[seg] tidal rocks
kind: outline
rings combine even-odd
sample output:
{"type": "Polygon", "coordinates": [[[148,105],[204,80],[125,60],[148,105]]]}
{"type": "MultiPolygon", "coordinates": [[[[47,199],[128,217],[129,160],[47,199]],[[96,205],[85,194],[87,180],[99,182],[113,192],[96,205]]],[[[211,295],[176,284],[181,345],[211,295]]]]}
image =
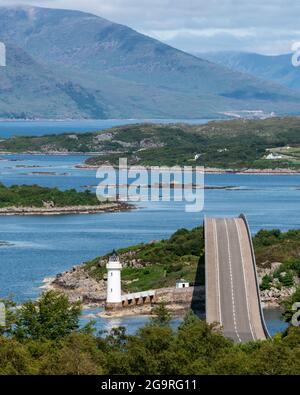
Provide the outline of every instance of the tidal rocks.
{"type": "Polygon", "coordinates": [[[55,278],[50,284],[50,287],[61,291],[65,293],[68,297],[71,302],[81,301],[84,304],[104,304],[106,297],[106,282],[103,280],[97,281],[87,274],[81,265],[74,267],[68,271],[58,274],[55,278]]]}

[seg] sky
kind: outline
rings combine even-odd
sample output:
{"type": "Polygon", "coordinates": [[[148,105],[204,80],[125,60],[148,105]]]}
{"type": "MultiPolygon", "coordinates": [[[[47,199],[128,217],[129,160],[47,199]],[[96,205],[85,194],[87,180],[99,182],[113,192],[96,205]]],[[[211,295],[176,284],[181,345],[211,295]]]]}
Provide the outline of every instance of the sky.
{"type": "Polygon", "coordinates": [[[271,55],[291,52],[292,43],[300,42],[300,28],[299,24],[300,4],[299,0],[180,0],[26,0],[0,0],[0,6],[19,4],[27,4],[45,7],[74,9],[93,13],[115,22],[127,25],[140,32],[158,39],[179,49],[192,53],[199,53],[215,51],[231,50],[249,52],[254,52],[271,55]]]}

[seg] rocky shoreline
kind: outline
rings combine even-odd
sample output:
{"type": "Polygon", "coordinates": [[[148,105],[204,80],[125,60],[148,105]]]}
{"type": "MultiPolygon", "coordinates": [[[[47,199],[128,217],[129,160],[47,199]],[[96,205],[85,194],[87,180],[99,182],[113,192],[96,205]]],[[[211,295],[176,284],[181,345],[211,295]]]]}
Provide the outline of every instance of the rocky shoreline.
{"type": "MultiPolygon", "coordinates": [[[[40,288],[44,290],[54,290],[62,292],[66,295],[71,303],[80,302],[84,308],[93,307],[104,307],[106,299],[106,280],[97,281],[86,273],[83,269],[81,264],[63,273],[60,273],[53,278],[45,278],[43,284],[40,288]]],[[[199,286],[188,288],[178,289],[171,287],[156,289],[156,301],[152,304],[147,304],[111,311],[104,311],[98,314],[101,317],[107,318],[112,317],[119,317],[135,315],[150,315],[153,305],[164,302],[172,314],[183,314],[190,309],[192,301],[197,297],[197,309],[204,312],[205,298],[205,286],[199,286]]]]}
{"type": "MultiPolygon", "coordinates": [[[[289,168],[267,168],[263,169],[251,168],[246,168],[236,169],[226,168],[204,167],[204,173],[211,174],[245,174],[268,175],[276,175],[280,174],[285,175],[300,175],[300,170],[289,168]]],[[[20,154],[18,155],[26,154],[33,155],[66,156],[78,156],[78,155],[90,157],[96,156],[102,154],[102,152],[89,152],[85,153],[64,151],[49,151],[45,152],[35,151],[15,152],[11,151],[0,151],[0,155],[13,155],[20,154]]],[[[78,169],[98,169],[100,166],[105,169],[109,169],[113,168],[118,169],[118,166],[104,165],[91,165],[84,163],[82,163],[74,166],[78,169]]],[[[151,166],[131,165],[127,166],[134,170],[141,170],[143,169],[150,170],[151,166]]],[[[170,170],[170,167],[166,166],[161,166],[160,169],[162,171],[166,171],[170,170]]],[[[203,172],[200,168],[199,172],[203,172]]]]}
{"type": "Polygon", "coordinates": [[[13,215],[24,216],[36,215],[41,216],[60,215],[77,214],[90,214],[110,212],[115,212],[128,211],[134,209],[135,207],[134,205],[123,202],[116,202],[112,203],[104,203],[100,205],[88,205],[78,206],[56,207],[12,207],[0,208],[0,216],[9,216],[13,215]]]}
{"type": "MultiPolygon", "coordinates": [[[[48,278],[44,280],[44,285],[40,288],[47,289],[53,289],[62,292],[69,298],[70,302],[76,302],[80,301],[84,307],[104,307],[106,298],[106,280],[97,281],[85,271],[83,265],[78,265],[65,272],[57,274],[54,278],[48,278]]],[[[182,289],[177,289],[174,287],[156,289],[156,303],[164,301],[170,311],[174,314],[184,313],[190,308],[192,301],[196,300],[199,305],[199,311],[204,311],[205,297],[205,286],[192,287],[182,289]]],[[[276,308],[280,307],[281,302],[288,297],[295,291],[295,287],[288,288],[284,287],[280,289],[271,286],[271,289],[260,292],[262,304],[264,308],[276,308]]],[[[146,304],[141,306],[135,306],[129,309],[124,308],[123,310],[104,312],[100,313],[100,317],[118,317],[132,315],[151,314],[151,305],[146,304]]],[[[277,268],[279,264],[274,264],[272,269],[264,269],[258,268],[258,275],[260,283],[266,271],[271,272],[277,268]]]]}
{"type": "MultiPolygon", "coordinates": [[[[245,174],[268,175],[279,175],[277,174],[286,175],[300,175],[300,170],[292,169],[288,168],[262,169],[249,168],[237,169],[226,169],[218,168],[204,167],[204,173],[209,174],[245,174]]],[[[101,166],[101,168],[108,170],[112,168],[119,169],[119,166],[100,165],[90,165],[83,163],[84,164],[79,164],[74,167],[81,169],[97,169],[101,166]]],[[[147,170],[151,170],[151,166],[147,166],[129,165],[130,169],[135,170],[141,170],[145,169],[147,170]]],[[[159,171],[170,171],[170,167],[172,170],[172,167],[163,166],[159,167],[159,171]]],[[[203,169],[199,169],[198,172],[203,173],[203,169]]],[[[172,171],[177,171],[173,169],[172,171]]]]}
{"type": "Polygon", "coordinates": [[[0,247],[8,247],[14,245],[12,243],[5,241],[0,240],[0,247]]]}

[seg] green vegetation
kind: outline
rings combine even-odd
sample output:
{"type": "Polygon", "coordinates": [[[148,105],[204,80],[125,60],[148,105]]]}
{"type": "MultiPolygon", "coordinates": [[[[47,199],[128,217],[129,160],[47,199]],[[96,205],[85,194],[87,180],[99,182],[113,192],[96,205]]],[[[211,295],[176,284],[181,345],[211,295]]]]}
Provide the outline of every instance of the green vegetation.
{"type": "Polygon", "coordinates": [[[156,307],[152,309],[152,311],[153,317],[151,317],[151,321],[154,325],[165,326],[169,325],[170,322],[172,318],[172,316],[171,314],[166,307],[165,303],[162,302],[156,307]]]}
{"type": "Polygon", "coordinates": [[[269,289],[274,286],[280,289],[282,287],[292,287],[295,283],[294,278],[300,279],[300,230],[291,230],[287,232],[281,232],[278,228],[270,231],[262,230],[257,233],[253,239],[257,263],[258,266],[264,268],[271,268],[271,264],[274,262],[280,263],[279,267],[275,270],[273,274],[265,275],[262,280],[261,290],[269,289]]]}
{"type": "Polygon", "coordinates": [[[269,150],[269,153],[273,153],[273,155],[278,157],[279,159],[278,160],[283,162],[286,161],[294,165],[299,165],[300,163],[300,148],[299,146],[291,147],[288,145],[284,147],[279,147],[273,148],[269,150]]]}
{"type": "MultiPolygon", "coordinates": [[[[168,240],[163,240],[121,249],[117,252],[121,255],[124,267],[122,271],[122,287],[125,291],[134,292],[155,288],[160,288],[170,286],[174,286],[175,281],[181,277],[192,283],[196,282],[204,285],[204,247],[203,228],[199,227],[192,230],[180,229],[173,234],[168,240]],[[200,269],[197,273],[198,262],[200,269]]],[[[86,263],[84,267],[87,273],[98,280],[102,279],[106,273],[105,264],[107,256],[94,259],[86,263]]]]}
{"type": "MultiPolygon", "coordinates": [[[[136,292],[154,288],[173,286],[177,279],[183,278],[192,283],[204,284],[204,242],[203,227],[198,227],[191,230],[179,229],[168,240],[153,241],[149,243],[129,247],[118,250],[124,266],[122,273],[122,288],[128,292],[136,292]]],[[[295,277],[300,279],[300,230],[292,230],[285,232],[276,229],[274,230],[260,230],[253,238],[257,265],[261,268],[271,268],[271,264],[275,262],[281,263],[274,273],[263,277],[261,287],[262,291],[275,285],[279,288],[293,286],[295,277]]],[[[103,279],[106,274],[105,264],[108,256],[96,258],[84,264],[85,271],[91,276],[98,280],[103,279]]]]}
{"type": "Polygon", "coordinates": [[[300,374],[300,328],[290,327],[285,333],[276,335],[273,340],[251,342],[244,344],[236,344],[224,337],[214,325],[209,325],[189,312],[177,330],[173,331],[169,325],[168,313],[163,305],[155,310],[156,321],[152,319],[134,335],[128,335],[123,327],[115,328],[110,331],[97,334],[93,331],[92,323],[79,330],[80,309],[68,303],[65,297],[51,291],[43,294],[38,302],[27,302],[24,307],[14,312],[14,319],[4,335],[0,335],[0,375],[30,375],[34,374],[43,375],[58,374],[62,375],[143,374],[221,374],[230,375],[234,374],[285,375],[300,374]]]}
{"type": "Polygon", "coordinates": [[[294,303],[300,302],[300,285],[292,295],[282,302],[283,311],[283,316],[287,322],[290,322],[295,311],[294,312],[293,307],[294,303]]]}
{"type": "Polygon", "coordinates": [[[295,259],[300,256],[300,230],[290,230],[286,232],[283,232],[278,229],[274,229],[272,230],[261,230],[254,236],[253,240],[256,256],[257,263],[262,265],[264,264],[266,265],[272,262],[281,262],[286,261],[290,259],[295,258],[295,259]]]}
{"type": "Polygon", "coordinates": [[[110,129],[105,132],[55,135],[39,137],[14,137],[0,142],[0,151],[27,152],[77,152],[81,153],[94,152],[101,152],[101,156],[88,158],[85,162],[90,165],[110,164],[117,165],[119,157],[128,157],[128,164],[141,165],[200,165],[211,167],[239,169],[244,168],[254,168],[258,169],[271,168],[287,168],[300,169],[300,125],[299,118],[290,117],[288,118],[271,118],[263,120],[250,120],[214,121],[204,125],[186,125],[182,124],[170,125],[159,125],[149,124],[124,126],[110,129]],[[282,154],[282,158],[265,159],[270,152],[282,154]],[[198,159],[194,160],[197,154],[198,159]]]}
{"type": "Polygon", "coordinates": [[[11,207],[43,207],[48,204],[54,207],[80,206],[87,205],[97,205],[101,204],[95,195],[88,190],[84,192],[78,192],[74,189],[62,191],[57,188],[48,188],[35,185],[14,185],[10,187],[6,187],[4,184],[0,183],[0,208],[11,207]]]}
{"type": "Polygon", "coordinates": [[[18,339],[43,339],[54,340],[67,335],[78,329],[78,318],[80,314],[80,303],[70,305],[66,296],[58,294],[53,291],[50,291],[43,294],[41,298],[37,302],[30,301],[26,302],[17,313],[16,325],[13,330],[14,336],[18,339]]]}
{"type": "Polygon", "coordinates": [[[260,288],[262,291],[270,289],[272,284],[272,277],[269,275],[265,275],[264,277],[263,275],[262,282],[260,288]]]}

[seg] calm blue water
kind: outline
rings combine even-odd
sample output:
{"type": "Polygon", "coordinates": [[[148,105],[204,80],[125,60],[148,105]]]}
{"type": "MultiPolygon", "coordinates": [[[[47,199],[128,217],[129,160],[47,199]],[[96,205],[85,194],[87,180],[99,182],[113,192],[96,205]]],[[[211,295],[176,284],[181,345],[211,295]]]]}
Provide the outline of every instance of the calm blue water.
{"type": "Polygon", "coordinates": [[[192,124],[200,124],[205,123],[209,120],[203,119],[195,119],[191,120],[179,119],[176,120],[172,119],[110,119],[108,120],[86,120],[52,121],[0,121],[0,138],[8,138],[8,137],[21,135],[28,136],[39,136],[47,134],[57,134],[73,132],[79,133],[84,132],[90,132],[102,130],[121,125],[147,123],[175,123],[182,122],[192,124]]]}
{"type": "MultiPolygon", "coordinates": [[[[105,319],[97,317],[96,314],[101,310],[97,309],[92,308],[84,310],[82,319],[81,320],[81,324],[85,324],[92,319],[96,320],[95,329],[98,331],[107,331],[109,332],[112,328],[120,326],[125,326],[128,334],[134,334],[139,328],[143,326],[149,322],[149,317],[145,316],[134,316],[118,318],[113,318],[105,319]]],[[[279,332],[283,332],[288,326],[285,322],[281,320],[281,311],[277,308],[273,308],[271,309],[264,309],[264,315],[269,332],[271,336],[272,336],[279,332]]],[[[182,321],[183,317],[176,317],[172,319],[171,324],[172,329],[176,329],[182,321]]]]}
{"type": "MultiPolygon", "coordinates": [[[[166,238],[179,227],[192,228],[202,223],[204,215],[236,215],[242,212],[246,214],[253,232],[263,228],[278,228],[285,230],[292,228],[300,228],[300,176],[266,176],[226,174],[228,175],[206,175],[206,185],[239,186],[240,190],[205,190],[205,210],[200,213],[186,213],[182,202],[141,202],[137,210],[125,213],[113,213],[90,215],[43,217],[0,217],[0,240],[10,242],[10,246],[0,247],[0,296],[7,296],[12,293],[18,302],[35,297],[40,293],[40,287],[44,278],[53,276],[57,273],[67,269],[74,265],[117,248],[157,239],[166,238]]],[[[84,189],[88,186],[96,185],[95,170],[77,169],[73,167],[84,160],[85,156],[54,156],[4,155],[0,161],[1,182],[7,185],[26,183],[31,184],[36,183],[46,186],[56,186],[63,189],[70,188],[84,189]],[[34,174],[39,171],[46,174],[34,174]],[[28,168],[24,166],[40,166],[28,168]]],[[[122,321],[132,320],[133,329],[141,319],[135,316],[122,321]]],[[[274,331],[281,325],[273,321],[274,331]]]]}

